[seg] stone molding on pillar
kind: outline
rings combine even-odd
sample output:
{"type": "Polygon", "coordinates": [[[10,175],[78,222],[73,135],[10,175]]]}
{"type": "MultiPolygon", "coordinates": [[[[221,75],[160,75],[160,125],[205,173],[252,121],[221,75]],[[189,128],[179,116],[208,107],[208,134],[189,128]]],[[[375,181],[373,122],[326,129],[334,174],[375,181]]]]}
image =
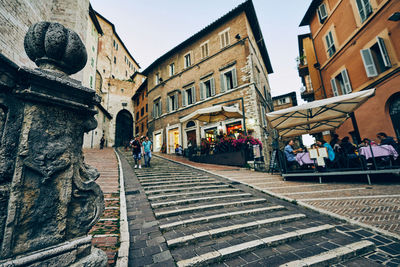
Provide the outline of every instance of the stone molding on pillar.
{"type": "Polygon", "coordinates": [[[97,222],[104,210],[103,193],[95,181],[99,176],[97,170],[84,163],[82,151],[83,135],[97,126],[95,105],[101,101],[94,90],[84,87],[77,81],[66,76],[82,70],[87,60],[85,47],[77,34],[58,23],[41,22],[30,27],[26,36],[24,45],[28,56],[38,65],[39,69],[20,68],[0,54],[0,248],[0,266],[38,266],[42,264],[48,266],[107,266],[107,256],[103,251],[93,248],[90,243],[91,237],[87,235],[91,227],[97,222]]]}

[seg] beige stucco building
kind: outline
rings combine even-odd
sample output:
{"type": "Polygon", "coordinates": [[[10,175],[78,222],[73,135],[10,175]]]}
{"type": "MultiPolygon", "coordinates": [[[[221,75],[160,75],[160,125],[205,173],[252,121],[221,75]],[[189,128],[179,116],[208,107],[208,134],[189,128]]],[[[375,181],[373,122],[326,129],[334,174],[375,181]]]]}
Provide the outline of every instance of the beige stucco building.
{"type": "Polygon", "coordinates": [[[142,73],[147,76],[149,113],[148,133],[153,139],[155,151],[159,151],[164,143],[168,153],[173,153],[175,146],[179,144],[186,148],[189,142],[196,142],[199,146],[201,138],[215,138],[220,131],[236,134],[241,131],[245,131],[262,141],[264,149],[264,156],[268,158],[271,139],[270,133],[265,118],[265,114],[273,109],[267,75],[273,71],[252,2],[246,1],[222,17],[157,59],[142,73]],[[182,121],[182,118],[199,109],[209,107],[214,105],[235,106],[243,112],[243,118],[235,119],[229,119],[215,123],[205,123],[197,121],[182,121]]]}
{"type": "Polygon", "coordinates": [[[118,146],[125,145],[133,135],[134,122],[133,113],[134,107],[131,99],[135,92],[142,82],[143,75],[132,75],[138,72],[140,67],[128,50],[116,31],[114,24],[96,12],[96,16],[102,29],[104,34],[99,38],[97,56],[97,70],[95,76],[95,87],[97,92],[101,97],[101,103],[98,107],[99,114],[96,116],[98,123],[98,128],[85,135],[84,147],[98,147],[100,142],[101,136],[104,134],[107,146],[118,146]]]}

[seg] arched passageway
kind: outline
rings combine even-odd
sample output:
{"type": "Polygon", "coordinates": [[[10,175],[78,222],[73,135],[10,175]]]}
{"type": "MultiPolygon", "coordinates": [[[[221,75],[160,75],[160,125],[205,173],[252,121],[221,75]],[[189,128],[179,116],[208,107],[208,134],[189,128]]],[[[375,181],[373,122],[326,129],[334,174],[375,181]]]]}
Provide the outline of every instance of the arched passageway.
{"type": "Polygon", "coordinates": [[[117,114],[116,121],[115,142],[116,147],[120,146],[124,146],[130,141],[133,136],[133,118],[130,112],[126,110],[122,110],[117,114]]]}

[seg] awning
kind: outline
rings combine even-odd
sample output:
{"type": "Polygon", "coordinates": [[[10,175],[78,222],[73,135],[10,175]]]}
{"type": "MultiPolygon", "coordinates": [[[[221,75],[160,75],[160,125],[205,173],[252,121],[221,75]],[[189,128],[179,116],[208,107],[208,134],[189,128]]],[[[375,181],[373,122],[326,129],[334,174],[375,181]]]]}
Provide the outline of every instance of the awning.
{"type": "Polygon", "coordinates": [[[218,105],[214,106],[197,110],[194,112],[180,119],[180,123],[190,120],[197,120],[206,122],[210,123],[211,122],[218,122],[223,121],[230,118],[242,118],[243,116],[241,111],[236,107],[230,107],[218,105]]]}
{"type": "Polygon", "coordinates": [[[332,130],[337,128],[348,118],[350,113],[354,111],[371,97],[375,92],[375,88],[358,92],[310,102],[302,105],[276,111],[267,114],[267,120],[271,123],[272,127],[276,129],[281,137],[299,136],[300,135],[310,133],[316,133],[328,130],[332,130]]]}

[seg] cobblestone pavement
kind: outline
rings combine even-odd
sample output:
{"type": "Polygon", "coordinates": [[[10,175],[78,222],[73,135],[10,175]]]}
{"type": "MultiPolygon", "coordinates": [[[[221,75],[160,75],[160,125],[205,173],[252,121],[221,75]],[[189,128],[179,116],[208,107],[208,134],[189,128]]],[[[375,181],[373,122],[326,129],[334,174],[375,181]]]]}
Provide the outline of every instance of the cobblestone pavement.
{"type": "Polygon", "coordinates": [[[93,235],[92,244],[106,252],[108,257],[108,262],[110,266],[114,266],[115,264],[119,243],[119,223],[120,211],[118,162],[115,154],[113,148],[106,148],[102,150],[98,149],[84,149],[85,162],[98,170],[100,175],[96,182],[101,188],[104,194],[105,206],[105,210],[102,216],[95,226],[91,229],[90,234],[93,235]]]}
{"type": "Polygon", "coordinates": [[[210,171],[217,174],[245,183],[255,188],[300,201],[310,205],[348,218],[363,223],[400,235],[400,177],[392,176],[372,176],[372,185],[368,185],[365,176],[341,177],[336,177],[324,178],[322,184],[318,183],[318,178],[298,178],[285,181],[280,175],[274,175],[237,168],[192,162],[184,158],[173,155],[158,154],[164,157],[210,171]]]}
{"type": "MultiPolygon", "coordinates": [[[[269,195],[241,183],[228,180],[217,175],[157,157],[152,158],[152,168],[132,169],[133,161],[130,153],[121,152],[126,157],[121,161],[125,177],[129,174],[125,184],[130,228],[131,244],[129,259],[130,266],[195,266],[199,265],[226,266],[294,266],[319,263],[331,266],[379,266],[383,264],[389,266],[398,266],[400,262],[400,243],[395,239],[358,226],[329,217],[269,195]]],[[[233,168],[215,167],[221,172],[238,172],[233,168]]]]}

